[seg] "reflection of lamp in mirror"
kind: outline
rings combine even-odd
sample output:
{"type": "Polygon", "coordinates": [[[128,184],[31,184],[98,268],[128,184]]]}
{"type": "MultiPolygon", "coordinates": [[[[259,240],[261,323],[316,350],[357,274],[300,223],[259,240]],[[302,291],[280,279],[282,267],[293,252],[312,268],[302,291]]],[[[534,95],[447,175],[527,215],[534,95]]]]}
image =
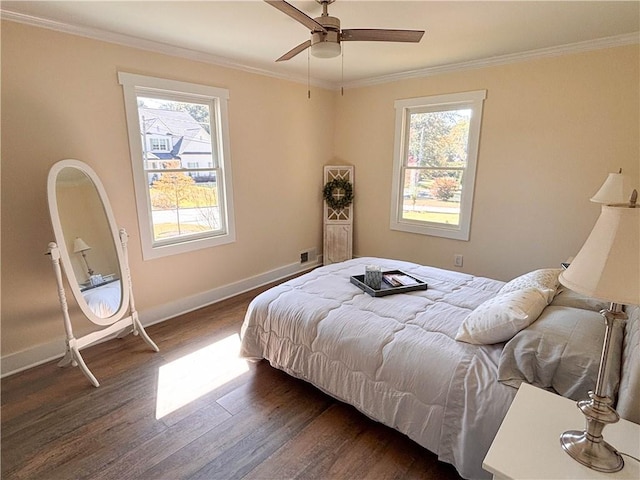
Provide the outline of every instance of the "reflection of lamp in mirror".
{"type": "Polygon", "coordinates": [[[85,252],[91,249],[81,237],[77,237],[74,241],[73,248],[74,253],[80,253],[83,258],[88,272],[88,276],[91,277],[94,272],[90,267],[87,260],[86,254],[85,252]]]}
{"type": "Polygon", "coordinates": [[[586,427],[584,431],[567,431],[561,435],[561,445],[569,455],[582,464],[592,469],[603,472],[615,472],[623,468],[624,461],[616,449],[603,440],[602,431],[606,425],[618,421],[620,415],[611,407],[612,401],[608,396],[607,373],[611,358],[616,353],[611,341],[614,322],[618,319],[625,320],[626,316],[622,309],[622,304],[633,305],[640,303],[640,278],[638,266],[639,258],[640,206],[636,203],[637,193],[634,189],[630,202],[626,204],[604,205],[600,216],[584,245],[570,265],[559,277],[560,283],[581,294],[611,302],[610,307],[600,312],[605,320],[605,334],[600,366],[595,389],[589,393],[590,400],[578,401],[578,407],[586,417],[586,427]]]}
{"type": "Polygon", "coordinates": [[[618,173],[610,173],[602,186],[594,195],[590,200],[595,203],[608,204],[616,204],[625,202],[628,199],[632,189],[631,186],[630,179],[622,173],[622,169],[621,167],[618,173]]]}

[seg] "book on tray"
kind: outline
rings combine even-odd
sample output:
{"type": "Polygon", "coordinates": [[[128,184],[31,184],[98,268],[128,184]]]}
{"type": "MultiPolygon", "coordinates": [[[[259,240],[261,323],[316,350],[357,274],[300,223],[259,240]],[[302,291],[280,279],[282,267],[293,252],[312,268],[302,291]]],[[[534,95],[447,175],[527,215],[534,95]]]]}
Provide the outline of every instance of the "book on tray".
{"type": "Polygon", "coordinates": [[[393,287],[398,287],[415,285],[419,284],[419,281],[408,275],[401,274],[397,274],[384,274],[383,279],[387,284],[393,287]]]}

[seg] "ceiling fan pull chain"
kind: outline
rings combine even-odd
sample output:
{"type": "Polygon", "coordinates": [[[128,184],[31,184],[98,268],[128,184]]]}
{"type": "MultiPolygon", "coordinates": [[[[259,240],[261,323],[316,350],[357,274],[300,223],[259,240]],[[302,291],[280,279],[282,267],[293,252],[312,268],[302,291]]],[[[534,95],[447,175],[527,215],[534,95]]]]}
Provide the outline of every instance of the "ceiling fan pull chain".
{"type": "Polygon", "coordinates": [[[311,97],[310,86],[310,54],[308,49],[307,51],[307,75],[308,99],[312,98],[311,97]]]}
{"type": "Polygon", "coordinates": [[[341,96],[344,96],[344,46],[343,44],[341,51],[341,96]]]}

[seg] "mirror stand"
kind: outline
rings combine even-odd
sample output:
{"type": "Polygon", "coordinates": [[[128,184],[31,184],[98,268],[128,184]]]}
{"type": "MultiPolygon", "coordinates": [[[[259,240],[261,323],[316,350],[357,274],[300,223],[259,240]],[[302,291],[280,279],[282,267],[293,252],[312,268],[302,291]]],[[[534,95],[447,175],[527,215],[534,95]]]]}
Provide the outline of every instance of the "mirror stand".
{"type": "Polygon", "coordinates": [[[155,352],[160,350],[147,334],[139,320],[134,302],[127,253],[127,246],[128,236],[125,229],[119,229],[119,235],[122,248],[124,268],[123,277],[123,287],[128,290],[129,315],[101,330],[96,331],[79,338],[74,336],[71,320],[69,315],[60,262],[61,255],[58,245],[54,242],[49,243],[48,249],[52,262],[58,288],[58,296],[62,312],[66,336],[66,348],[64,357],[57,365],[63,367],[70,365],[79,367],[83,373],[96,388],[100,385],[96,378],[89,369],[83,359],[80,350],[85,347],[114,334],[119,339],[133,332],[134,336],[139,335],[155,352]]]}

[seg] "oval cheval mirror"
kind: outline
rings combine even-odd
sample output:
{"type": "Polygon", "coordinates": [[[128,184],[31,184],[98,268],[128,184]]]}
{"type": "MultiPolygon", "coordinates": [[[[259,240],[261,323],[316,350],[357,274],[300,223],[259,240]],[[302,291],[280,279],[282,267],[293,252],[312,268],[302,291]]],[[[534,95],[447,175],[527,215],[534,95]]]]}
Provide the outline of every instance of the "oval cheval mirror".
{"type": "Polygon", "coordinates": [[[48,252],[51,256],[58,287],[58,293],[66,334],[66,352],[58,366],[77,365],[95,387],[100,384],[81,358],[80,350],[109,336],[122,337],[130,333],[140,336],[155,352],[159,349],[150,338],[139,321],[133,298],[127,254],[128,235],[124,229],[117,229],[107,195],[96,173],[86,163],[69,159],[57,162],[49,171],[47,191],[50,215],[56,241],[49,244],[48,252]],[[104,328],[81,337],[75,338],[70,318],[62,274],[63,270],[70,289],[84,316],[93,323],[104,328]]]}

